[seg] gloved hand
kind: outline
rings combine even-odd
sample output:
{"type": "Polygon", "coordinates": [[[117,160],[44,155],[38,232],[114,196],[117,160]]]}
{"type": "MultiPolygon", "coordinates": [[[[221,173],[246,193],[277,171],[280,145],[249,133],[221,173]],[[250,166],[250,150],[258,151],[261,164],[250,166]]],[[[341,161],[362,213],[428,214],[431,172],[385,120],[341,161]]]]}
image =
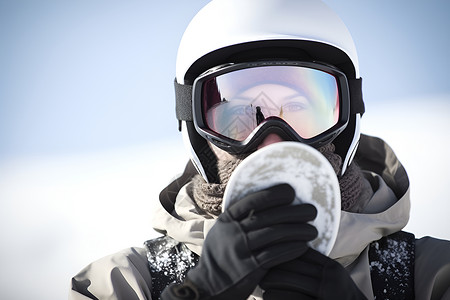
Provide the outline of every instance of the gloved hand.
{"type": "Polygon", "coordinates": [[[164,290],[161,299],[205,299],[232,300],[246,299],[271,267],[292,260],[301,255],[308,249],[307,242],[315,238],[317,234],[315,227],[307,223],[315,218],[317,214],[315,207],[309,204],[291,206],[295,193],[291,186],[282,184],[257,192],[248,195],[229,207],[225,212],[221,214],[205,239],[200,259],[198,265],[187,273],[185,282],[180,285],[172,285],[164,290]]]}
{"type": "Polygon", "coordinates": [[[367,299],[358,288],[351,278],[348,272],[339,263],[328,257],[310,248],[303,255],[291,261],[279,265],[271,269],[263,279],[260,284],[261,288],[265,291],[263,295],[264,300],[300,300],[321,299],[325,300],[332,299],[346,300],[367,299]]]}

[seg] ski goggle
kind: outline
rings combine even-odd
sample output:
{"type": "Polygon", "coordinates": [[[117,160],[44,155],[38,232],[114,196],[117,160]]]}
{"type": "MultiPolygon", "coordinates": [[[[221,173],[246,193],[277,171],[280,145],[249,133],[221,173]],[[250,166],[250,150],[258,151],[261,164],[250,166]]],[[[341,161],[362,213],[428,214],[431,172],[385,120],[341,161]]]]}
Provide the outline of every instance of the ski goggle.
{"type": "Polygon", "coordinates": [[[265,61],[261,62],[232,64],[219,66],[202,73],[193,83],[193,111],[194,123],[199,134],[221,148],[234,153],[240,153],[252,150],[270,133],[276,133],[286,140],[294,140],[316,147],[328,143],[344,130],[348,122],[350,101],[348,83],[345,74],[333,67],[317,63],[289,61],[278,61],[272,62],[265,61]]]}

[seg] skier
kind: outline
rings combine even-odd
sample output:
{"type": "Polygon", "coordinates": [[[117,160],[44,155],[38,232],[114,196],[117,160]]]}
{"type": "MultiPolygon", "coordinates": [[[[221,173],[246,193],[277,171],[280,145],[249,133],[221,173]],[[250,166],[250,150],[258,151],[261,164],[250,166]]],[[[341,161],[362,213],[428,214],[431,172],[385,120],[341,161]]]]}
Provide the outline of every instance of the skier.
{"type": "Polygon", "coordinates": [[[336,14],[319,0],[212,0],[193,19],[187,28],[179,46],[176,69],[176,86],[177,115],[182,133],[191,151],[191,158],[183,174],[162,191],[153,226],[163,236],[146,242],[144,247],[127,249],[93,262],[73,278],[69,299],[381,299],[450,299],[450,242],[428,237],[416,239],[413,234],[402,231],[409,218],[409,181],[405,170],[389,146],[380,139],[360,134],[360,123],[364,110],[357,54],[351,37],[346,27],[336,14]],[[221,205],[224,190],[232,172],[247,155],[265,146],[280,141],[295,141],[315,147],[327,158],[336,172],[341,190],[342,210],[338,236],[330,255],[326,256],[308,247],[308,242],[316,238],[317,230],[309,223],[316,218],[316,209],[312,204],[290,205],[295,196],[292,187],[284,183],[245,196],[223,212],[221,205]],[[255,115],[246,113],[246,107],[260,107],[265,118],[255,125],[255,115]]]}

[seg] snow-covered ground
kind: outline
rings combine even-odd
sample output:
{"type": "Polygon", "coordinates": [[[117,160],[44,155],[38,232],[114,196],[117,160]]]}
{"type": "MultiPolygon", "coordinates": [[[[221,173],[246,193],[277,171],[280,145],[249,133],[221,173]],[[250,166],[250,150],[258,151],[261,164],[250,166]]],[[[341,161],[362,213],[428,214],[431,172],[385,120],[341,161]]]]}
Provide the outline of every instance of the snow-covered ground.
{"type": "Polygon", "coordinates": [[[0,197],[2,207],[0,211],[0,239],[2,243],[0,254],[0,264],[2,268],[0,275],[0,299],[66,299],[70,278],[90,261],[126,247],[141,246],[144,241],[155,236],[150,224],[153,205],[158,197],[159,190],[176,174],[181,172],[186,160],[179,144],[169,141],[135,148],[121,149],[116,151],[93,153],[82,155],[17,159],[0,164],[0,197]]]}

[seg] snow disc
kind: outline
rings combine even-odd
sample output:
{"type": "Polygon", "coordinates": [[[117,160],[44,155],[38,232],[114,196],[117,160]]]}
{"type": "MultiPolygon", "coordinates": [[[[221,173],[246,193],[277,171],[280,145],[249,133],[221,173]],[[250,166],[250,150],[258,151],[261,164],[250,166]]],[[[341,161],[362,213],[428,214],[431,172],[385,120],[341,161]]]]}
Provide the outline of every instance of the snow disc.
{"type": "Polygon", "coordinates": [[[311,247],[325,255],[329,255],[336,239],[340,220],[341,201],[339,185],[336,174],[327,159],[317,150],[307,145],[296,142],[279,142],[265,147],[253,153],[242,161],[232,174],[225,190],[222,206],[224,210],[233,203],[251,193],[282,183],[288,183],[294,188],[296,195],[293,204],[309,203],[314,205],[318,212],[317,218],[310,223],[318,229],[318,237],[309,243],[311,247]]]}

